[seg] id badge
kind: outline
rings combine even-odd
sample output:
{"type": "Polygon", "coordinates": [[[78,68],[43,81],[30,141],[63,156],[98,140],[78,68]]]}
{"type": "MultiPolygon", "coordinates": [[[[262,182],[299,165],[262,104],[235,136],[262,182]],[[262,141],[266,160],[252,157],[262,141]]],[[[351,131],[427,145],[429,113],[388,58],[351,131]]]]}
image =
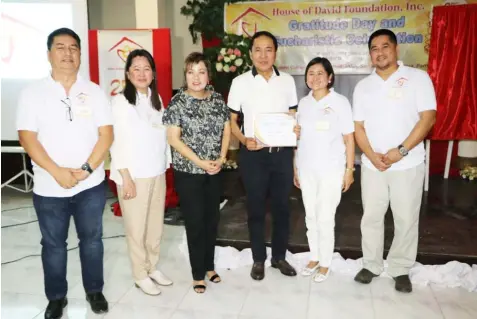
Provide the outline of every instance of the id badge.
{"type": "Polygon", "coordinates": [[[92,108],[89,106],[83,105],[81,106],[77,106],[75,111],[75,115],[82,118],[91,118],[92,114],[92,108]]]}
{"type": "Polygon", "coordinates": [[[389,98],[394,99],[401,99],[403,95],[402,88],[391,88],[389,91],[388,96],[389,98]]]}
{"type": "Polygon", "coordinates": [[[330,125],[329,121],[318,121],[316,124],[316,130],[319,131],[326,131],[330,129],[330,125]]]}

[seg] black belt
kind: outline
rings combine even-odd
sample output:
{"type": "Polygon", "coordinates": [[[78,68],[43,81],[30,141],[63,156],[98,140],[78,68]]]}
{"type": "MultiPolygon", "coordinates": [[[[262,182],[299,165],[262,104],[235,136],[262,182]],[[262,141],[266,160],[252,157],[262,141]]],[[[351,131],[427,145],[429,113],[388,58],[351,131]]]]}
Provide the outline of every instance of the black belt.
{"type": "Polygon", "coordinates": [[[285,148],[282,147],[264,147],[262,150],[269,153],[275,153],[279,152],[285,148]]]}

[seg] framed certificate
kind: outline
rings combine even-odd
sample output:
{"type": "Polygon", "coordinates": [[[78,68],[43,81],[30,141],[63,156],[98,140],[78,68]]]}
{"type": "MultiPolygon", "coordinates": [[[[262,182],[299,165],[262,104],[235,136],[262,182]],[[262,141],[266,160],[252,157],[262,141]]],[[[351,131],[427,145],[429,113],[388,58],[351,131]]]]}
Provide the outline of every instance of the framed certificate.
{"type": "Polygon", "coordinates": [[[272,147],[292,147],[297,145],[297,137],[294,132],[294,128],[296,124],[296,120],[293,114],[285,113],[263,113],[259,114],[256,114],[254,118],[254,136],[258,142],[265,146],[272,147]]]}

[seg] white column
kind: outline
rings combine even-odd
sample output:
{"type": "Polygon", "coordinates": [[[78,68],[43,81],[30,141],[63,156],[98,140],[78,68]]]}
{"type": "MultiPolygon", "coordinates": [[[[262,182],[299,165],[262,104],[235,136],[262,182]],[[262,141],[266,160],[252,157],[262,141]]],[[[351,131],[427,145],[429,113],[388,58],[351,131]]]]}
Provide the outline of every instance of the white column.
{"type": "Polygon", "coordinates": [[[138,29],[152,29],[164,27],[166,26],[166,0],[135,0],[136,27],[138,29]]]}

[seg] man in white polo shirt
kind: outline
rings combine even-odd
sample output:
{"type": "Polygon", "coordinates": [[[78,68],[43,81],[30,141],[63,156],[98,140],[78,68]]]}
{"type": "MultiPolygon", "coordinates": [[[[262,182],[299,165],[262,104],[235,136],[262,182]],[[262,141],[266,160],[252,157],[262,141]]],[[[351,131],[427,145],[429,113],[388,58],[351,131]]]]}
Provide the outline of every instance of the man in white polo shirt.
{"type": "Polygon", "coordinates": [[[258,145],[254,137],[253,121],[256,114],[271,112],[295,112],[297,107],[297,99],[295,83],[293,77],[288,74],[279,71],[274,65],[278,43],[276,39],[270,32],[261,31],[252,36],[250,54],[253,64],[252,70],[241,75],[233,80],[228,99],[228,105],[231,111],[231,119],[232,133],[238,138],[242,145],[239,155],[241,176],[245,187],[247,198],[248,224],[254,262],[251,273],[251,277],[256,280],[262,280],[264,276],[264,263],[267,257],[265,243],[265,216],[268,194],[270,198],[270,205],[273,218],[272,245],[272,267],[279,269],[283,275],[296,276],[296,271],[285,259],[288,242],[289,230],[289,195],[293,186],[293,149],[289,147],[282,148],[274,147],[263,148],[258,145]],[[240,113],[243,117],[243,132],[239,127],[237,122],[240,113]]]}
{"type": "Polygon", "coordinates": [[[397,38],[391,30],[382,29],[376,31],[370,36],[368,44],[372,63],[375,69],[370,75],[359,82],[355,89],[353,99],[353,109],[355,125],[355,137],[358,145],[363,152],[361,182],[364,213],[361,224],[363,259],[363,269],[354,277],[357,282],[368,284],[383,271],[384,221],[384,217],[390,203],[393,214],[394,224],[394,238],[387,258],[388,266],[387,273],[395,279],[395,290],[402,292],[412,292],[412,286],[408,274],[415,261],[417,253],[419,216],[425,171],[425,150],[422,142],[435,122],[436,99],[432,82],[426,72],[406,66],[397,60],[398,54],[397,38]]]}
{"type": "Polygon", "coordinates": [[[66,295],[68,286],[66,278],[67,262],[67,240],[71,216],[73,217],[78,237],[83,283],[87,299],[94,313],[103,313],[108,311],[108,304],[102,293],[103,285],[103,262],[102,217],[106,199],[105,192],[103,162],[113,141],[112,119],[109,103],[105,95],[97,85],[80,77],[78,73],[81,55],[81,44],[78,35],[70,29],[62,28],[52,32],[47,38],[48,58],[52,68],[50,76],[35,83],[23,91],[18,102],[17,127],[21,144],[32,159],[34,176],[33,202],[37,215],[42,236],[41,240],[45,290],[49,303],[45,313],[45,318],[60,318],[67,303],[66,295]]]}

